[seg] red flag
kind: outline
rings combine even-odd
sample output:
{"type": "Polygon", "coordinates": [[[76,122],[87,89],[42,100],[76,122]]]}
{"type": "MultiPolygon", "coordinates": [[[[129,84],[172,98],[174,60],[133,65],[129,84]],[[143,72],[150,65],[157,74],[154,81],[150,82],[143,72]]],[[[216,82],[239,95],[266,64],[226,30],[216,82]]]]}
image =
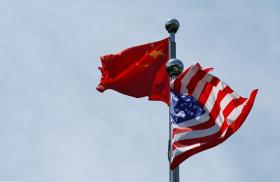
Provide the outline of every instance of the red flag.
{"type": "Polygon", "coordinates": [[[168,104],[169,102],[169,78],[168,74],[166,70],[166,64],[168,60],[169,56],[168,45],[168,38],[155,42],[137,46],[126,49],[116,54],[112,54],[101,56],[102,67],[98,68],[101,70],[102,76],[99,84],[96,89],[101,92],[103,92],[108,89],[114,90],[123,94],[139,98],[140,97],[148,96],[150,100],[157,100],[162,101],[168,104]]]}

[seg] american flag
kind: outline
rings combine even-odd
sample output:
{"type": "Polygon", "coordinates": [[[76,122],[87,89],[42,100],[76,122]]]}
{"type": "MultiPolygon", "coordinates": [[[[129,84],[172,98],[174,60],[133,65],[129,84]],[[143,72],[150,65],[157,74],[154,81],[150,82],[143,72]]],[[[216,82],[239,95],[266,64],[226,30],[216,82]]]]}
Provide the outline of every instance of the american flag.
{"type": "Polygon", "coordinates": [[[197,153],[215,146],[221,143],[238,130],[248,115],[252,107],[258,90],[253,90],[248,98],[239,97],[228,85],[221,81],[216,77],[208,73],[211,69],[210,68],[204,69],[197,63],[189,68],[170,83],[171,91],[170,118],[172,135],[171,148],[171,169],[175,169],[184,160],[197,153]]]}

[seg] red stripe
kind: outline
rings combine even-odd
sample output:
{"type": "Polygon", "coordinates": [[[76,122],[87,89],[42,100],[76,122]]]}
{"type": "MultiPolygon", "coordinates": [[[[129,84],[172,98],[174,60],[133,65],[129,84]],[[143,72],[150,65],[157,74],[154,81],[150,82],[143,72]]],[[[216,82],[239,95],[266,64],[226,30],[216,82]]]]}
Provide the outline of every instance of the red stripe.
{"type": "Polygon", "coordinates": [[[210,117],[206,122],[196,125],[189,127],[190,128],[194,130],[200,130],[209,128],[215,125],[215,120],[214,119],[210,117]]]}
{"type": "Polygon", "coordinates": [[[227,84],[226,87],[222,90],[226,93],[233,93],[234,92],[227,84]]]}
{"type": "Polygon", "coordinates": [[[174,81],[173,90],[176,92],[180,92],[181,88],[181,82],[182,80],[189,71],[191,67],[190,67],[187,69],[177,77],[174,81]]]}
{"type": "Polygon", "coordinates": [[[205,84],[204,90],[200,96],[198,100],[199,104],[203,107],[204,107],[211,92],[212,91],[213,85],[209,84],[205,84]]]}
{"type": "Polygon", "coordinates": [[[211,118],[208,119],[208,120],[203,123],[188,127],[182,128],[178,127],[180,128],[174,128],[172,131],[172,138],[177,134],[190,131],[195,130],[200,130],[209,128],[215,125],[215,120],[214,120],[211,118]]]}
{"type": "Polygon", "coordinates": [[[213,68],[204,68],[206,69],[202,69],[207,72],[207,73],[213,70],[213,68]]]}
{"type": "Polygon", "coordinates": [[[205,150],[206,150],[215,146],[223,142],[224,141],[220,139],[216,139],[218,140],[208,143],[202,144],[202,145],[192,149],[193,150],[190,150],[179,155],[173,159],[170,165],[170,169],[173,170],[181,163],[185,160],[193,155],[205,150]]]}
{"type": "Polygon", "coordinates": [[[188,94],[191,95],[192,95],[192,94],[196,87],[198,83],[198,82],[208,73],[202,70],[198,70],[195,74],[191,79],[187,86],[188,94]]]}
{"type": "Polygon", "coordinates": [[[258,89],[256,89],[252,91],[245,106],[243,108],[239,116],[238,117],[229,127],[231,130],[229,130],[226,134],[225,138],[227,138],[232,135],[232,134],[238,130],[243,123],[247,117],[249,113],[253,106],[255,100],[256,94],[257,96],[258,89]]]}
{"type": "Polygon", "coordinates": [[[227,118],[229,114],[233,111],[233,109],[244,103],[246,100],[246,99],[239,97],[241,98],[235,99],[234,99],[228,103],[228,105],[224,108],[223,112],[224,118],[227,118]]]}
{"type": "Polygon", "coordinates": [[[201,94],[198,100],[199,103],[203,108],[205,104],[208,99],[209,96],[212,90],[213,86],[217,86],[220,81],[220,80],[215,77],[213,77],[209,83],[205,84],[205,85],[201,94]]]}
{"type": "Polygon", "coordinates": [[[210,82],[208,82],[214,86],[217,86],[220,81],[219,78],[216,77],[212,75],[212,78],[210,82]]]}
{"type": "MultiPolygon", "coordinates": [[[[200,152],[216,146],[221,143],[226,139],[224,138],[216,138],[216,140],[212,140],[212,142],[207,142],[202,144],[202,145],[187,151],[175,157],[172,161],[170,165],[170,169],[173,170],[181,163],[185,160],[193,155],[198,153],[200,152]]],[[[225,123],[221,129],[223,132],[227,127],[227,126],[226,122],[223,123],[225,123]]]]}
{"type": "Polygon", "coordinates": [[[217,116],[218,116],[221,109],[220,104],[223,99],[226,95],[227,94],[222,91],[219,91],[213,107],[209,114],[210,116],[211,117],[216,120],[217,116]]]}
{"type": "Polygon", "coordinates": [[[177,148],[184,147],[199,143],[204,143],[216,140],[217,138],[221,136],[222,133],[226,130],[228,126],[227,122],[223,122],[223,123],[219,130],[215,133],[207,136],[196,138],[181,140],[177,141],[172,144],[172,149],[175,150],[177,148]]]}
{"type": "Polygon", "coordinates": [[[222,133],[220,130],[214,134],[208,136],[197,138],[188,139],[184,140],[177,141],[172,144],[172,149],[173,151],[178,148],[185,147],[195,144],[200,143],[204,143],[213,141],[217,139],[222,133]]]}
{"type": "Polygon", "coordinates": [[[217,86],[218,85],[220,81],[217,77],[213,77],[209,83],[213,85],[213,86],[217,86]]]}
{"type": "Polygon", "coordinates": [[[177,134],[185,132],[189,132],[194,130],[188,127],[186,128],[174,128],[172,131],[172,138],[177,134]]]}
{"type": "Polygon", "coordinates": [[[202,66],[198,63],[197,63],[193,66],[199,67],[197,68],[202,69],[202,66]]]}

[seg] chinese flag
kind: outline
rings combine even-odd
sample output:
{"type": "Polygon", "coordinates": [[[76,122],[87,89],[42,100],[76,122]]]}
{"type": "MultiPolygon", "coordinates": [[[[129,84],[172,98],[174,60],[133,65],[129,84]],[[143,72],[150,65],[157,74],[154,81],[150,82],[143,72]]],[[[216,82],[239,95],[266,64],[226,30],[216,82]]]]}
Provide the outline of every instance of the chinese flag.
{"type": "Polygon", "coordinates": [[[166,70],[166,64],[168,60],[169,56],[168,45],[168,38],[155,42],[128,48],[116,54],[112,54],[101,56],[102,67],[98,67],[101,71],[102,75],[100,82],[96,89],[101,92],[103,92],[108,89],[114,90],[123,94],[138,98],[148,96],[149,100],[155,100],[162,101],[169,104],[169,78],[168,74],[166,70]]]}

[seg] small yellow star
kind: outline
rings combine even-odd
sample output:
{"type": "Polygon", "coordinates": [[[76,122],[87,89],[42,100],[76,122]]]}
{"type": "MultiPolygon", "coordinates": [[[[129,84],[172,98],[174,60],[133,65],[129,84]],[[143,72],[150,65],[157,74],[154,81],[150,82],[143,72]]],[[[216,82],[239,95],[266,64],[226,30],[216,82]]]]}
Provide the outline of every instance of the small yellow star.
{"type": "Polygon", "coordinates": [[[161,51],[155,50],[153,51],[152,51],[149,55],[155,59],[159,56],[165,56],[163,52],[160,50],[161,51]]]}
{"type": "Polygon", "coordinates": [[[146,68],[150,66],[149,64],[140,65],[139,63],[136,63],[136,66],[140,68],[141,67],[142,67],[146,68]]]}

